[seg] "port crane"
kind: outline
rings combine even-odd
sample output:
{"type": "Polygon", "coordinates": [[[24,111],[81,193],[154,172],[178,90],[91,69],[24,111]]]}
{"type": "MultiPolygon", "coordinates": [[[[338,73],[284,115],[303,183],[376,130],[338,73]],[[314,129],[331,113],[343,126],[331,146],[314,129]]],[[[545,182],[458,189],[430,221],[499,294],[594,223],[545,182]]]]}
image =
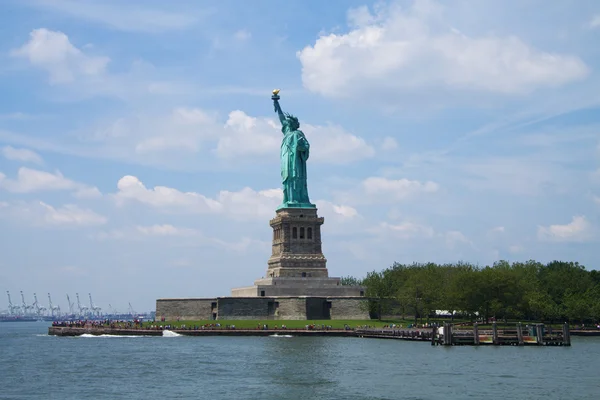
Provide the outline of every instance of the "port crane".
{"type": "Polygon", "coordinates": [[[9,311],[10,315],[19,315],[20,313],[20,306],[17,306],[12,303],[11,298],[9,291],[7,291],[8,301],[9,311]]]}
{"type": "Polygon", "coordinates": [[[34,302],[32,306],[33,307],[35,308],[37,316],[39,317],[43,316],[47,309],[39,304],[36,293],[34,293],[34,302]]]}
{"type": "Polygon", "coordinates": [[[24,316],[28,315],[33,308],[33,306],[32,305],[28,305],[25,301],[25,297],[24,296],[23,291],[20,291],[22,303],[21,309],[23,313],[24,316]]]}
{"type": "Polygon", "coordinates": [[[93,315],[94,314],[98,316],[100,316],[101,312],[101,308],[97,306],[94,305],[92,298],[91,293],[89,293],[90,309],[93,315]]]}
{"type": "Polygon", "coordinates": [[[61,315],[60,305],[54,306],[53,306],[50,293],[48,293],[49,309],[52,317],[61,315]]]}
{"type": "Polygon", "coordinates": [[[75,314],[74,309],[74,303],[70,301],[69,295],[67,294],[66,293],[67,301],[68,301],[69,315],[73,316],[75,314]]]}
{"type": "Polygon", "coordinates": [[[84,306],[82,306],[80,300],[79,295],[80,294],[76,293],[77,304],[79,311],[79,315],[82,316],[86,315],[87,314],[89,310],[88,307],[84,306]]]}

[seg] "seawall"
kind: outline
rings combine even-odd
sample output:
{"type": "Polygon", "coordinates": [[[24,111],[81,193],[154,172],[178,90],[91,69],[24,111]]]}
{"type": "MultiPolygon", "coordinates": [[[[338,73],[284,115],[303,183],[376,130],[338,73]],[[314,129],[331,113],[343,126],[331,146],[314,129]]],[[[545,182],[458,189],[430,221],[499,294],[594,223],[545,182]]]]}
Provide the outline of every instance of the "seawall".
{"type": "MultiPolygon", "coordinates": [[[[268,336],[276,334],[282,335],[305,336],[353,337],[358,335],[352,330],[310,330],[280,329],[276,330],[272,329],[265,330],[259,329],[200,329],[196,330],[182,329],[173,329],[169,331],[186,336],[268,336]]],[[[84,334],[98,335],[146,336],[163,336],[163,330],[147,329],[122,329],[100,328],[60,327],[48,327],[48,334],[55,336],[80,336],[84,334]]]]}

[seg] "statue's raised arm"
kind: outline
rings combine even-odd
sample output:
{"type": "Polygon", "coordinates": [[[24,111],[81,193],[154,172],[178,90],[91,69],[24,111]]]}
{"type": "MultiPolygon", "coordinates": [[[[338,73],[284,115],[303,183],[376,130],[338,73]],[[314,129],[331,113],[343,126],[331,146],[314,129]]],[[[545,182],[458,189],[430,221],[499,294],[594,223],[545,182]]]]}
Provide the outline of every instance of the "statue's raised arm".
{"type": "Polygon", "coordinates": [[[279,96],[279,89],[275,89],[272,93],[273,93],[272,99],[274,103],[275,112],[277,112],[281,123],[282,123],[282,126],[286,120],[286,118],[280,106],[279,101],[280,97],[279,96]]]}

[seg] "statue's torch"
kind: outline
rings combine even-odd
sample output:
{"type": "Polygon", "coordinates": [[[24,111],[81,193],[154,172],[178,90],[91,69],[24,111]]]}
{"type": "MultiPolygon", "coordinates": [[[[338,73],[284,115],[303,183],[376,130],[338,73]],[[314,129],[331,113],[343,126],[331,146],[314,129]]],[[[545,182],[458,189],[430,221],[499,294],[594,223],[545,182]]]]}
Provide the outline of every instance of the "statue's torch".
{"type": "Polygon", "coordinates": [[[281,89],[276,89],[272,91],[272,99],[274,102],[274,104],[275,112],[279,112],[279,106],[278,101],[280,98],[279,94],[280,90],[281,89]]]}

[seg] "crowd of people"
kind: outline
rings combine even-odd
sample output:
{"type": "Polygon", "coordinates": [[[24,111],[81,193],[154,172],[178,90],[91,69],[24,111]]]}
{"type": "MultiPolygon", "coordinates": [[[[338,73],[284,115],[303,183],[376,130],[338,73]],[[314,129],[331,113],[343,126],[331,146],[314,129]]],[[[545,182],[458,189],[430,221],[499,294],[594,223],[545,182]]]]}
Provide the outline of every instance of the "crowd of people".
{"type": "Polygon", "coordinates": [[[52,321],[52,327],[62,327],[85,328],[103,328],[126,329],[145,329],[143,325],[143,321],[138,319],[132,320],[112,320],[108,319],[98,320],[93,320],[82,319],[78,320],[52,321]]]}

